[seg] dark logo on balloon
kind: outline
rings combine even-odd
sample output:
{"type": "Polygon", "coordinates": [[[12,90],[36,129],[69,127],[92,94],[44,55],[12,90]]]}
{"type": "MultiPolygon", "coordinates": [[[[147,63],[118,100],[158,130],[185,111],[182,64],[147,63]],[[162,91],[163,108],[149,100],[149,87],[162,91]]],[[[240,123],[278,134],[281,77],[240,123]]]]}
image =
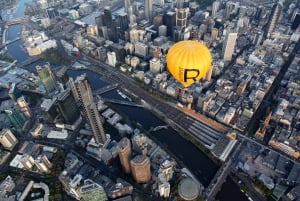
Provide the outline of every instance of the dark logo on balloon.
{"type": "Polygon", "coordinates": [[[179,68],[179,76],[180,80],[184,81],[182,82],[186,82],[190,79],[192,79],[194,82],[197,81],[197,78],[200,74],[200,70],[198,69],[191,69],[179,68]]]}

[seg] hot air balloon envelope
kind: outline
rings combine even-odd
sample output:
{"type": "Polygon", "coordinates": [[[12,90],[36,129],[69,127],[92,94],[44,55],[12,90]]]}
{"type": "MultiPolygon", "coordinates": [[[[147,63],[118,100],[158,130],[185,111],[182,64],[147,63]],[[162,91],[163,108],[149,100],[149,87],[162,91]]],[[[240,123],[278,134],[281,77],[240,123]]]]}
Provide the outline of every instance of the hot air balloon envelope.
{"type": "Polygon", "coordinates": [[[195,41],[191,41],[187,40],[188,41],[182,41],[175,44],[169,49],[167,56],[167,66],[168,70],[174,78],[178,81],[185,87],[187,87],[204,77],[211,67],[212,59],[211,55],[207,47],[203,44],[199,42],[195,41]]]}

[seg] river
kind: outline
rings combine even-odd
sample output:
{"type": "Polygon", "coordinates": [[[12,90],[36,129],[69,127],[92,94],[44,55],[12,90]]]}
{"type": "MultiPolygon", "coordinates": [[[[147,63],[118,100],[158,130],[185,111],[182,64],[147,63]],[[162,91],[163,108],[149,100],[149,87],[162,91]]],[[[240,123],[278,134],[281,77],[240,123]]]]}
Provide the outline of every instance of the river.
{"type": "MultiPolygon", "coordinates": [[[[215,174],[219,167],[202,152],[189,142],[183,138],[174,130],[169,128],[169,129],[149,133],[180,160],[184,163],[186,167],[190,170],[203,185],[207,186],[215,174]]],[[[142,125],[145,130],[147,130],[151,127],[155,127],[159,125],[164,125],[165,123],[159,119],[150,112],[141,108],[117,105],[113,105],[119,110],[122,115],[126,115],[131,122],[136,122],[142,125]]],[[[229,178],[217,196],[218,200],[224,201],[233,200],[240,200],[238,201],[249,200],[240,191],[238,188],[229,178]]],[[[109,84],[101,80],[101,76],[94,73],[88,70],[68,70],[68,73],[72,78],[83,73],[86,73],[92,85],[93,91],[109,84]]],[[[22,43],[20,40],[8,45],[8,53],[19,62],[25,61],[28,57],[28,55],[22,48],[22,43]]],[[[13,25],[8,28],[8,41],[19,37],[21,29],[21,25],[13,25]]],[[[25,3],[32,0],[20,0],[16,8],[17,13],[12,14],[14,18],[20,17],[23,15],[25,8],[25,3]]],[[[123,99],[115,90],[103,94],[103,97],[108,98],[123,99]]],[[[40,63],[34,63],[28,66],[27,69],[34,72],[36,65],[41,64],[40,63]]],[[[53,68],[59,68],[57,65],[53,68]]]]}

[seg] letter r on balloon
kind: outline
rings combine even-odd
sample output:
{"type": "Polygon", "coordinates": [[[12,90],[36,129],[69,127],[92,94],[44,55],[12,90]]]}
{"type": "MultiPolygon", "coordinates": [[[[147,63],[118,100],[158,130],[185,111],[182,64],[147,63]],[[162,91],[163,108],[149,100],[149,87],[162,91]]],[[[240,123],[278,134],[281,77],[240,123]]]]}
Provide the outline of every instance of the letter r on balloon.
{"type": "Polygon", "coordinates": [[[187,82],[188,79],[193,79],[191,80],[195,81],[198,79],[196,79],[200,74],[200,70],[198,69],[184,69],[184,82],[187,82]]]}

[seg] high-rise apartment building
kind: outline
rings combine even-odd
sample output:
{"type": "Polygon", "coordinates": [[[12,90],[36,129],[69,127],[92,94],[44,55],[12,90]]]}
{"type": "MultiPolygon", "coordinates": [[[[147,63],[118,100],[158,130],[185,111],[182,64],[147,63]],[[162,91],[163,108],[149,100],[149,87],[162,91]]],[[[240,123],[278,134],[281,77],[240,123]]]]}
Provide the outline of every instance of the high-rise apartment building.
{"type": "Polygon", "coordinates": [[[137,155],[137,156],[133,158],[130,162],[132,175],[134,179],[137,183],[148,183],[151,179],[150,161],[148,157],[143,155],[137,155]]]}
{"type": "Polygon", "coordinates": [[[118,143],[120,151],[119,152],[119,156],[121,164],[125,172],[125,173],[129,174],[131,171],[130,167],[131,151],[131,144],[129,139],[125,137],[118,143]]]}
{"type": "Polygon", "coordinates": [[[232,59],[232,55],[233,55],[236,42],[237,37],[237,33],[232,32],[228,32],[226,35],[225,39],[223,43],[222,53],[223,57],[223,60],[226,61],[230,61],[232,59]]]}
{"type": "Polygon", "coordinates": [[[95,103],[91,103],[91,104],[86,106],[87,116],[88,121],[93,133],[94,138],[96,143],[104,145],[105,144],[107,140],[100,117],[99,112],[95,103]]]}
{"type": "Polygon", "coordinates": [[[36,69],[39,77],[48,94],[56,90],[57,85],[56,80],[51,69],[51,67],[49,63],[47,65],[46,63],[43,67],[39,66],[36,66],[36,69]]]}
{"type": "Polygon", "coordinates": [[[278,3],[273,6],[272,11],[270,15],[267,28],[266,35],[268,38],[271,37],[271,36],[274,31],[279,19],[281,12],[281,11],[283,7],[283,3],[284,2],[280,1],[278,3]]]}
{"type": "Polygon", "coordinates": [[[145,15],[146,19],[150,21],[151,23],[152,21],[153,15],[152,4],[152,0],[145,0],[145,4],[144,2],[145,8],[145,15]]]}
{"type": "Polygon", "coordinates": [[[93,99],[92,90],[89,82],[87,78],[86,74],[82,74],[82,75],[77,77],[75,81],[71,80],[70,78],[70,83],[74,97],[77,102],[82,113],[82,114],[88,122],[92,130],[92,132],[94,136],[95,142],[98,144],[105,144],[106,140],[106,136],[103,127],[97,107],[93,99]]]}
{"type": "Polygon", "coordinates": [[[15,147],[14,146],[18,143],[18,141],[14,135],[11,131],[10,129],[3,129],[2,131],[1,129],[0,136],[0,142],[4,148],[11,150],[15,147]]]}

